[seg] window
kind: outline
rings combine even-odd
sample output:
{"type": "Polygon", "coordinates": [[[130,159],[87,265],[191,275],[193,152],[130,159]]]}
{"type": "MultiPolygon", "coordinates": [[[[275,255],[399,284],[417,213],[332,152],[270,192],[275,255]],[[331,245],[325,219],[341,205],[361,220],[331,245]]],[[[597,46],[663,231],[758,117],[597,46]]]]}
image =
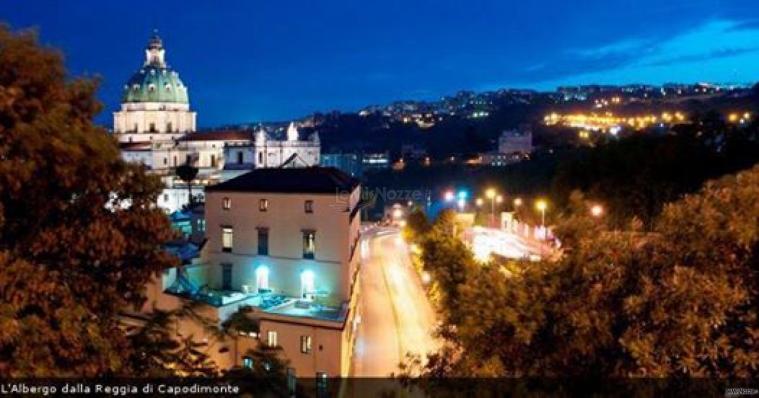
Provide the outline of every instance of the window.
{"type": "Polygon", "coordinates": [[[229,210],[231,207],[231,199],[227,197],[224,197],[222,201],[222,206],[223,210],[229,210]]]}
{"type": "Polygon", "coordinates": [[[264,162],[263,152],[259,152],[258,155],[258,161],[259,165],[263,164],[264,162]]]}
{"type": "Polygon", "coordinates": [[[270,347],[275,347],[278,345],[277,340],[277,331],[273,331],[269,330],[267,334],[267,345],[270,347]]]}
{"type": "Polygon", "coordinates": [[[173,127],[171,122],[170,122],[169,123],[168,122],[166,126],[166,130],[167,132],[171,132],[173,131],[173,127]]]}
{"type": "Polygon", "coordinates": [[[139,128],[138,129],[138,124],[136,123],[135,122],[133,130],[134,132],[138,132],[139,128]]]}
{"type": "Polygon", "coordinates": [[[215,168],[217,167],[217,163],[215,154],[212,154],[211,157],[211,167],[215,168]]]}
{"type": "Polygon", "coordinates": [[[312,341],[311,336],[301,336],[300,339],[300,349],[301,353],[303,353],[307,354],[311,352],[312,345],[312,341]]]}
{"type": "Polygon", "coordinates": [[[315,255],[315,231],[303,231],[303,259],[314,259],[315,255]]]}
{"type": "Polygon", "coordinates": [[[173,166],[176,167],[177,165],[177,159],[176,155],[174,156],[173,157],[173,166]]]}
{"type": "Polygon", "coordinates": [[[297,383],[296,382],[296,372],[294,368],[288,368],[287,371],[287,377],[288,395],[291,396],[295,396],[297,383]]]}
{"type": "Polygon", "coordinates": [[[155,123],[150,123],[149,126],[149,131],[152,132],[156,132],[156,130],[155,123]]]}
{"type": "Polygon", "coordinates": [[[268,247],[269,237],[269,233],[268,228],[258,228],[258,255],[269,255],[268,247]]]}
{"type": "Polygon", "coordinates": [[[163,160],[163,164],[166,165],[168,164],[168,158],[164,157],[163,160]]]}
{"type": "Polygon", "coordinates": [[[164,194],[163,197],[163,198],[166,203],[169,199],[169,195],[168,194],[164,194]]]}
{"type": "Polygon", "coordinates": [[[233,268],[232,264],[226,263],[221,264],[222,268],[222,289],[227,291],[232,290],[232,272],[233,268]]]}
{"type": "Polygon", "coordinates": [[[267,199],[260,199],[259,202],[259,211],[260,211],[264,212],[268,210],[268,207],[269,203],[267,199]]]}
{"type": "Polygon", "coordinates": [[[313,213],[313,200],[306,200],[304,203],[304,207],[305,213],[313,213]]]}
{"type": "Polygon", "coordinates": [[[238,151],[237,153],[236,151],[237,157],[237,162],[238,164],[242,164],[243,162],[243,153],[242,151],[238,151]]]}
{"type": "Polygon", "coordinates": [[[327,383],[328,380],[327,375],[325,372],[316,372],[316,382],[317,396],[326,396],[328,384],[327,383]]]}
{"type": "Polygon", "coordinates": [[[250,369],[254,368],[253,367],[253,361],[252,357],[246,356],[244,358],[243,356],[242,364],[243,368],[250,369]]]}
{"type": "Polygon", "coordinates": [[[227,252],[231,252],[233,245],[233,227],[222,227],[222,251],[227,252]]]}

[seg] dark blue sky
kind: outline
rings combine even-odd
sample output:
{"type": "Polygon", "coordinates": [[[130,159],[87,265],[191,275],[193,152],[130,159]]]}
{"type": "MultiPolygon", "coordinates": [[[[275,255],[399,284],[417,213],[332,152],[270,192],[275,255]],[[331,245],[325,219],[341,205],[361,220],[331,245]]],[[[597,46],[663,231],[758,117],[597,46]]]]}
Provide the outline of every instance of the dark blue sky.
{"type": "Polygon", "coordinates": [[[167,50],[167,59],[190,89],[190,99],[201,126],[261,120],[281,120],[303,116],[314,111],[353,110],[369,104],[380,104],[399,99],[431,99],[463,89],[483,90],[504,87],[551,89],[559,84],[695,81],[747,82],[759,80],[759,8],[754,1],[682,0],[610,0],[480,1],[472,0],[400,1],[262,1],[108,1],[0,0],[0,18],[15,27],[38,27],[42,42],[64,49],[68,67],[73,74],[97,74],[104,80],[100,95],[106,108],[97,120],[110,125],[110,113],[117,108],[122,84],[143,63],[143,49],[153,28],[157,28],[167,50]]]}

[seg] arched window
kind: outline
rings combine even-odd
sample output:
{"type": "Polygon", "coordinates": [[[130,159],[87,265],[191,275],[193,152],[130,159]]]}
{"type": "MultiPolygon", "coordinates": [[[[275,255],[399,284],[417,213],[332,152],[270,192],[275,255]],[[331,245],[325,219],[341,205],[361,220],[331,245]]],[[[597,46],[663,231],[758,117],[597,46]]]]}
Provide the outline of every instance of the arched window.
{"type": "Polygon", "coordinates": [[[259,164],[263,164],[264,162],[263,152],[259,152],[258,155],[258,162],[259,164]]]}

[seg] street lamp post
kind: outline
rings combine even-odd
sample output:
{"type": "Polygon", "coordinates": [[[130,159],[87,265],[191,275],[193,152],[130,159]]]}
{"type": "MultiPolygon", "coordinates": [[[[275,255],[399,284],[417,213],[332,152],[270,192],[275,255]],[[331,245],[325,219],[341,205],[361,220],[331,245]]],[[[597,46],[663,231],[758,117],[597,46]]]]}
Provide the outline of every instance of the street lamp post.
{"type": "MultiPolygon", "coordinates": [[[[545,200],[541,199],[537,201],[535,205],[537,210],[541,211],[541,226],[544,230],[545,228],[545,213],[547,206],[547,204],[545,200]]],[[[544,232],[544,236],[545,238],[545,234],[544,232]]]]}
{"type": "Polygon", "coordinates": [[[542,258],[544,255],[544,248],[545,240],[547,236],[545,225],[545,212],[547,207],[547,203],[544,199],[539,199],[535,204],[536,209],[541,212],[541,219],[542,241],[544,241],[540,243],[540,257],[542,258]]]}
{"type": "Polygon", "coordinates": [[[495,207],[495,203],[496,193],[495,189],[491,188],[489,188],[486,192],[486,196],[491,202],[491,228],[494,224],[495,220],[495,212],[494,214],[495,207]]]}

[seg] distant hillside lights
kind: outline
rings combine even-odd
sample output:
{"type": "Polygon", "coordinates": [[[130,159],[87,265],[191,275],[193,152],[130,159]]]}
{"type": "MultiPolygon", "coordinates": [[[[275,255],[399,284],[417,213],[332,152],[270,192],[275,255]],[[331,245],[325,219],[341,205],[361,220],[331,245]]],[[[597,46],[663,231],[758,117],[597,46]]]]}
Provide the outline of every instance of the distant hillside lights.
{"type": "MultiPolygon", "coordinates": [[[[686,115],[679,111],[672,112],[666,111],[658,115],[654,114],[630,116],[617,116],[610,112],[606,112],[602,114],[592,113],[588,113],[562,114],[554,112],[545,116],[543,121],[545,125],[551,126],[558,125],[592,131],[606,133],[606,132],[613,133],[617,132],[624,127],[629,127],[635,129],[644,129],[658,124],[663,126],[680,123],[688,123],[689,121],[686,115]]],[[[725,120],[730,123],[737,124],[745,124],[752,120],[753,115],[749,112],[739,111],[735,111],[724,115],[725,120]]]]}
{"type": "Polygon", "coordinates": [[[683,122],[687,122],[686,115],[678,111],[673,113],[664,112],[659,115],[654,114],[630,116],[617,116],[610,112],[606,112],[602,114],[592,113],[560,114],[554,112],[544,117],[544,124],[550,126],[556,125],[600,132],[611,132],[618,131],[622,127],[629,127],[635,129],[643,129],[658,124],[670,124],[683,122]]]}

